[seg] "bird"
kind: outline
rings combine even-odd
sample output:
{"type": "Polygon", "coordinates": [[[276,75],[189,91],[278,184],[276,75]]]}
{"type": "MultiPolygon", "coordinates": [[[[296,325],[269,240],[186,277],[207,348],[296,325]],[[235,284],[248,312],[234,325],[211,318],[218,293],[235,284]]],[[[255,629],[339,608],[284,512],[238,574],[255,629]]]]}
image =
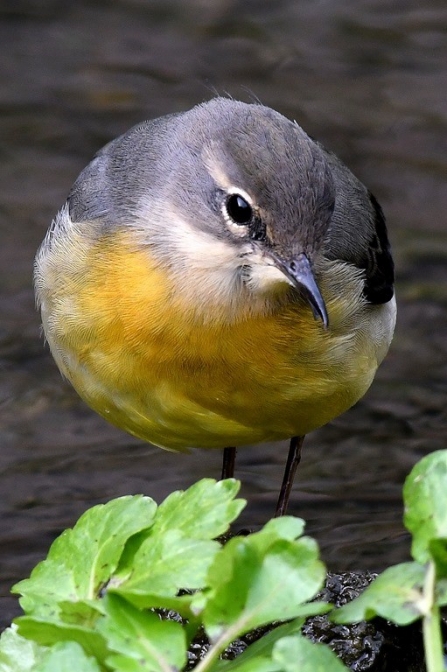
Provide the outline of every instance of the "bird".
{"type": "Polygon", "coordinates": [[[66,201],[53,220],[36,256],[34,270],[35,293],[46,340],[59,369],[89,406],[107,420],[131,435],[171,451],[187,451],[191,448],[224,448],[223,477],[233,476],[236,447],[290,439],[287,464],[275,515],[285,515],[304,436],[345,412],[365,394],[389,348],[395,325],[394,265],[383,211],[375,197],[334,154],[308,135],[297,122],[260,103],[215,97],[188,110],[140,123],[103,147],[75,180],[66,201]]]}

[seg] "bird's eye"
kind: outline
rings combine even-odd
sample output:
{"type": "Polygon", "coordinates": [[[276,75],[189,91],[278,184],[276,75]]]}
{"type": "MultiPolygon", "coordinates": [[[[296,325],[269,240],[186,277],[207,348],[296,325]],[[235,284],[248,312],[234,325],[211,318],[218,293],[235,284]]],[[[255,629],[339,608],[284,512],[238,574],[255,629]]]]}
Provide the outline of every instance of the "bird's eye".
{"type": "Polygon", "coordinates": [[[241,225],[245,225],[249,224],[253,216],[253,211],[252,207],[245,198],[238,194],[231,194],[226,202],[226,208],[228,215],[234,223],[241,225]]]}

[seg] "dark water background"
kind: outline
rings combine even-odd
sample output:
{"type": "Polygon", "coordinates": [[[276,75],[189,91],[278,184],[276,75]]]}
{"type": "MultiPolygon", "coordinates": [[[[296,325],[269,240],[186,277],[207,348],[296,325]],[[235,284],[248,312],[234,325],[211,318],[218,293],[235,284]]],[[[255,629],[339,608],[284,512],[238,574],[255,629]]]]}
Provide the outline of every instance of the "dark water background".
{"type": "MultiPolygon", "coordinates": [[[[145,492],[160,501],[172,490],[189,486],[199,477],[219,476],[221,453],[210,451],[180,457],[143,444],[112,428],[90,411],[61,379],[40,336],[31,285],[33,255],[52,217],[62,204],[73,180],[99,147],[140,120],[190,107],[220,92],[250,101],[254,96],[292,118],[339,155],[379,198],[386,212],[397,265],[398,325],[392,349],[367,396],[353,410],[307,438],[290,511],[308,519],[308,531],[318,539],[325,559],[332,571],[358,568],[378,570],[409,557],[409,540],[402,526],[401,487],[405,476],[420,456],[446,446],[447,304],[447,6],[444,0],[280,0],[108,1],[80,0],[4,0],[0,4],[0,580],[1,623],[7,623],[17,611],[16,601],[8,596],[9,587],[42,558],[54,537],[90,506],[122,494],[145,492]]],[[[242,494],[250,500],[240,524],[256,527],[272,516],[287,446],[278,443],[240,451],[237,474],[243,481],[242,494]]]]}

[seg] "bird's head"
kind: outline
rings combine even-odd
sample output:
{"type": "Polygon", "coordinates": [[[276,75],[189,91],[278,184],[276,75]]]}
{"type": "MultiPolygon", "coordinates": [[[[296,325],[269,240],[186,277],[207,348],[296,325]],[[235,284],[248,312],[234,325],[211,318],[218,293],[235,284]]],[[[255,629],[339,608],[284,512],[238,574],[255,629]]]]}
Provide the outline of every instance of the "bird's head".
{"type": "Polygon", "coordinates": [[[207,298],[234,306],[241,302],[279,300],[293,289],[310,307],[315,317],[327,328],[328,314],[318,283],[318,273],[335,201],[335,190],[331,173],[323,152],[297,124],[268,108],[224,99],[217,99],[172,119],[177,128],[165,158],[165,182],[160,187],[160,198],[148,202],[148,215],[158,222],[153,229],[155,244],[166,258],[184,291],[193,288],[206,310],[207,298]]]}

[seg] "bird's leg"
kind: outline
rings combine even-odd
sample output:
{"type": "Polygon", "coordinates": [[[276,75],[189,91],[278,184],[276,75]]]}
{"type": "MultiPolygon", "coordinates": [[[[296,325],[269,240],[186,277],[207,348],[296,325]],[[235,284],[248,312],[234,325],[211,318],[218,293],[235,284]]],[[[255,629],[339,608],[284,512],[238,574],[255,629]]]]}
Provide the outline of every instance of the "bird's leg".
{"type": "Polygon", "coordinates": [[[281,489],[276,508],[275,517],[279,517],[286,514],[290,495],[297,467],[301,459],[301,452],[304,436],[300,436],[291,438],[288,456],[283,478],[281,489]]]}
{"type": "Polygon", "coordinates": [[[224,447],[223,458],[222,471],[221,480],[228,478],[233,478],[234,474],[235,461],[236,455],[236,447],[224,447]]]}

